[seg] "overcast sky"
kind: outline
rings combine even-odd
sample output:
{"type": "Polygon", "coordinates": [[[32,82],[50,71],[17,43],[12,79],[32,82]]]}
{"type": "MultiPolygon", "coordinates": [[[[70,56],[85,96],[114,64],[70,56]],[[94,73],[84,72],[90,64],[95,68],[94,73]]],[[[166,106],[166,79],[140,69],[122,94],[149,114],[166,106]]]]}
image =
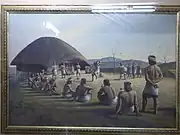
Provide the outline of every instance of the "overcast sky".
{"type": "Polygon", "coordinates": [[[68,43],[74,47],[84,55],[87,59],[100,58],[105,57],[112,56],[112,52],[116,52],[116,57],[123,59],[137,59],[147,61],[148,54],[153,54],[157,56],[158,61],[162,61],[164,56],[167,56],[167,61],[175,61],[176,27],[176,15],[164,15],[156,14],[158,15],[146,14],[133,15],[123,14],[77,14],[51,14],[47,15],[43,14],[39,15],[28,14],[11,14],[9,21],[9,33],[10,39],[9,48],[9,64],[15,56],[24,48],[30,43],[35,40],[41,37],[48,36],[54,37],[58,35],[50,29],[47,29],[43,23],[48,22],[52,24],[59,32],[58,37],[68,43]]]}

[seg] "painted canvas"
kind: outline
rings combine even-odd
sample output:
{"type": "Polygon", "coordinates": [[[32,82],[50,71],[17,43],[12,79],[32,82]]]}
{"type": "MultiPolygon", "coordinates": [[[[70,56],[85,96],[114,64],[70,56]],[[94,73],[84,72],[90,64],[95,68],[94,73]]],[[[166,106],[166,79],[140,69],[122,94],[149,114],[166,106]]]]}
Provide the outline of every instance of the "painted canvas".
{"type": "Polygon", "coordinates": [[[149,128],[176,128],[176,42],[176,15],[170,14],[141,14],[101,13],[85,14],[81,13],[69,14],[18,14],[14,13],[9,15],[8,40],[8,67],[9,89],[9,125],[20,126],[43,126],[96,127],[108,127],[149,128]]]}

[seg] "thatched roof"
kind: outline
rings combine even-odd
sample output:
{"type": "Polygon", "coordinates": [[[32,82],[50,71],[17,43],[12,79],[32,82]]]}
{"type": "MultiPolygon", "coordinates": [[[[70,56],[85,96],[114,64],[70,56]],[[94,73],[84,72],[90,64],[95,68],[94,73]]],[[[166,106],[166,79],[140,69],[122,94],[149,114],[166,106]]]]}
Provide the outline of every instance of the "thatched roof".
{"type": "Polygon", "coordinates": [[[36,71],[42,69],[46,69],[52,66],[53,63],[60,64],[65,61],[69,60],[70,61],[79,62],[82,68],[83,67],[87,65],[88,65],[86,58],[83,55],[70,45],[62,40],[59,39],[54,37],[42,37],[36,40],[31,43],[18,54],[11,63],[11,65],[17,65],[19,70],[28,71],[26,72],[36,71]]]}

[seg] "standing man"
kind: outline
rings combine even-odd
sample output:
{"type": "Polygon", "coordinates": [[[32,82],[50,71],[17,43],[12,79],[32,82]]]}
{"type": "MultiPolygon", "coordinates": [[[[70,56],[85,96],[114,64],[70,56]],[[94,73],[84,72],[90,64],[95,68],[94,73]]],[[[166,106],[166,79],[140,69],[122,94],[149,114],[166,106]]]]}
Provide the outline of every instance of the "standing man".
{"type": "Polygon", "coordinates": [[[137,77],[141,78],[141,69],[140,64],[138,64],[136,72],[137,77]]]}
{"type": "Polygon", "coordinates": [[[56,78],[57,74],[57,68],[55,62],[54,62],[52,66],[52,76],[55,76],[56,78]]]}
{"type": "Polygon", "coordinates": [[[81,67],[79,63],[77,63],[76,68],[76,76],[78,80],[81,74],[81,67]]]}
{"type": "Polygon", "coordinates": [[[120,72],[120,80],[121,80],[123,76],[125,80],[125,68],[122,63],[119,64],[120,72]]]}
{"type": "Polygon", "coordinates": [[[60,68],[61,72],[62,78],[65,78],[66,72],[66,68],[65,63],[63,63],[60,68]]]}
{"type": "Polygon", "coordinates": [[[131,68],[130,64],[128,64],[127,69],[127,77],[130,78],[131,78],[131,68]]]}
{"type": "Polygon", "coordinates": [[[134,80],[135,77],[135,63],[133,63],[132,66],[132,76],[134,80]]]}
{"type": "Polygon", "coordinates": [[[74,65],[72,63],[71,68],[71,74],[74,75],[74,65]]]}
{"type": "Polygon", "coordinates": [[[158,92],[159,88],[158,83],[163,79],[163,75],[161,70],[159,66],[157,66],[156,61],[156,57],[154,55],[150,55],[148,58],[149,64],[149,66],[145,68],[145,77],[146,83],[145,87],[143,91],[142,98],[143,98],[142,105],[142,112],[145,112],[145,108],[147,104],[147,99],[149,98],[153,98],[154,104],[154,114],[157,114],[157,108],[158,92]]]}
{"type": "Polygon", "coordinates": [[[94,76],[97,80],[98,78],[98,77],[95,69],[92,69],[92,81],[94,81],[94,76]]]}
{"type": "Polygon", "coordinates": [[[97,73],[100,78],[100,61],[97,61],[97,73]]]}

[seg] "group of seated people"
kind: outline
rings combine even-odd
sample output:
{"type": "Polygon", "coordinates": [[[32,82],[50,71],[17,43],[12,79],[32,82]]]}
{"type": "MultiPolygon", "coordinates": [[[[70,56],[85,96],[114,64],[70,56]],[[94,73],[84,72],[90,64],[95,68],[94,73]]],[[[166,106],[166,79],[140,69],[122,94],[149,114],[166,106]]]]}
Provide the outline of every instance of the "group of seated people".
{"type": "MultiPolygon", "coordinates": [[[[139,112],[137,102],[137,96],[135,91],[132,91],[131,82],[128,81],[124,82],[124,91],[121,90],[117,95],[116,91],[111,87],[110,81],[107,79],[106,78],[103,82],[103,84],[97,94],[97,98],[98,98],[100,104],[109,106],[114,105],[116,105],[116,113],[117,115],[121,114],[125,114],[135,112],[138,116],[139,112]]],[[[77,87],[75,91],[72,89],[72,85],[73,81],[72,78],[68,78],[68,79],[64,87],[62,94],[64,98],[73,98],[73,101],[86,102],[90,102],[90,101],[92,97],[92,88],[87,85],[86,83],[86,79],[84,78],[81,79],[80,83],[77,87]]]]}
{"type": "Polygon", "coordinates": [[[33,73],[30,75],[28,81],[29,79],[29,85],[33,88],[37,88],[43,91],[49,91],[51,95],[53,92],[56,92],[55,87],[56,89],[56,84],[55,80],[57,79],[53,76],[51,78],[45,77],[43,70],[41,73],[33,73]]]}
{"type": "Polygon", "coordinates": [[[92,96],[91,91],[93,89],[86,84],[86,79],[84,78],[82,78],[80,83],[77,87],[75,91],[73,91],[72,86],[72,82],[73,84],[72,78],[68,78],[68,79],[65,85],[64,86],[63,92],[62,93],[63,97],[68,98],[72,98],[73,96],[74,101],[86,102],[90,101],[90,100],[92,96]]]}

